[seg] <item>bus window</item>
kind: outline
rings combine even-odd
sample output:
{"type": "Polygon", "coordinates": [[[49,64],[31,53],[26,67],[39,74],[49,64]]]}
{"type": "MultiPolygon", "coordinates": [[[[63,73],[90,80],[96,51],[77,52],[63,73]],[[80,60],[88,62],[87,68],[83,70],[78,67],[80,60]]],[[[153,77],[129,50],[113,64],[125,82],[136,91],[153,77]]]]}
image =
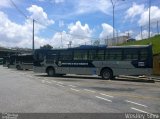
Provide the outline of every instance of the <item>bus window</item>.
{"type": "Polygon", "coordinates": [[[74,53],[74,60],[87,60],[88,52],[83,50],[75,50],[74,53]]]}
{"type": "Polygon", "coordinates": [[[46,57],[47,61],[57,60],[58,58],[58,52],[56,51],[52,52],[54,51],[48,51],[46,57]]]}
{"type": "Polygon", "coordinates": [[[125,49],[124,52],[124,60],[138,60],[138,50],[136,49],[125,49]]]}
{"type": "Polygon", "coordinates": [[[89,54],[88,59],[91,60],[104,60],[104,50],[89,50],[89,54]]]}
{"type": "Polygon", "coordinates": [[[104,60],[104,50],[97,50],[95,60],[104,60]]]}
{"type": "Polygon", "coordinates": [[[109,50],[106,50],[105,53],[105,60],[109,60],[110,57],[109,50]]]}
{"type": "Polygon", "coordinates": [[[106,60],[122,60],[122,50],[118,49],[111,49],[113,50],[109,49],[111,50],[106,50],[105,57],[106,60]]]}
{"type": "Polygon", "coordinates": [[[72,51],[60,51],[59,60],[72,60],[72,51]]]}
{"type": "Polygon", "coordinates": [[[143,49],[141,49],[140,52],[140,60],[146,60],[147,58],[147,50],[143,49]]]}
{"type": "Polygon", "coordinates": [[[90,60],[94,60],[96,56],[96,50],[89,50],[88,60],[89,59],[90,60]]]}

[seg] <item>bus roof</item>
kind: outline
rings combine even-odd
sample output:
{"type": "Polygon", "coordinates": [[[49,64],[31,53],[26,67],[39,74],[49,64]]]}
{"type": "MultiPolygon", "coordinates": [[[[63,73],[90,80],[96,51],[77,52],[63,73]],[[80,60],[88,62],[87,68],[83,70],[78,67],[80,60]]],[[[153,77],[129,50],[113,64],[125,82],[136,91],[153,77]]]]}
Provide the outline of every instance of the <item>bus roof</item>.
{"type": "Polygon", "coordinates": [[[108,46],[104,45],[100,46],[86,45],[82,45],[82,46],[70,48],[55,49],[37,49],[34,51],[44,51],[59,50],[73,50],[80,49],[78,50],[83,50],[87,49],[85,50],[90,49],[108,49],[106,48],[110,49],[114,48],[114,49],[118,48],[116,49],[123,48],[144,48],[151,47],[151,45],[135,45],[121,46],[108,46]]]}

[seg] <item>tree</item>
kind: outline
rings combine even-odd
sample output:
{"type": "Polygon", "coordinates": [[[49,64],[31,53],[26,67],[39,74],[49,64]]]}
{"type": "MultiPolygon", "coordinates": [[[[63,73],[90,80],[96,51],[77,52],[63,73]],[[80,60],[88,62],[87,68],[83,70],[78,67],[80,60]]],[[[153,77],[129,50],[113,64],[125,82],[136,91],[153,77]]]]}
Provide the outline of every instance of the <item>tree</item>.
{"type": "Polygon", "coordinates": [[[94,41],[93,45],[95,46],[99,46],[100,45],[100,41],[99,40],[95,40],[97,41],[94,41]]]}
{"type": "Polygon", "coordinates": [[[53,47],[51,45],[47,44],[43,46],[40,46],[40,49],[52,49],[53,47]]]}

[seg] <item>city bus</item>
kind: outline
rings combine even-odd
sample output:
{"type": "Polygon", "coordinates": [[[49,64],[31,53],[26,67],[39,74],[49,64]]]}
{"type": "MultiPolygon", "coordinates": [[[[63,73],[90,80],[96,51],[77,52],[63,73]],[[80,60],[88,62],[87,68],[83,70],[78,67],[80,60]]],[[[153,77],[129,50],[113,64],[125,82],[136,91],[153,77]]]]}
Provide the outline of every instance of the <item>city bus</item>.
{"type": "Polygon", "coordinates": [[[0,65],[4,64],[3,63],[3,58],[0,58],[0,65]]]}
{"type": "Polygon", "coordinates": [[[33,69],[33,55],[29,54],[20,54],[16,55],[11,55],[9,59],[9,66],[7,67],[12,68],[16,68],[18,70],[29,70],[33,69]]]}
{"type": "Polygon", "coordinates": [[[9,63],[9,56],[5,56],[4,58],[3,56],[3,67],[8,67],[9,63]]]}
{"type": "Polygon", "coordinates": [[[50,76],[54,76],[57,74],[63,75],[68,74],[92,75],[96,75],[100,76],[104,79],[109,80],[107,79],[112,79],[116,76],[121,75],[147,75],[151,74],[153,65],[152,50],[152,46],[150,45],[137,45],[135,46],[102,46],[104,47],[96,46],[82,46],[74,48],[60,49],[54,49],[50,50],[44,49],[36,49],[34,53],[34,72],[43,73],[47,73],[49,77],[50,76]]]}

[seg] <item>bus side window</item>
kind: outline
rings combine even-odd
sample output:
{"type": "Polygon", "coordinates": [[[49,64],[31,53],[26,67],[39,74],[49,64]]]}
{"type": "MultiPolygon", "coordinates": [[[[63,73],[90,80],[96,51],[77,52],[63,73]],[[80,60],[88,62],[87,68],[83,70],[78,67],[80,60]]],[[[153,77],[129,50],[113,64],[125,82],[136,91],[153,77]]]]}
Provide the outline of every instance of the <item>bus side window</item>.
{"type": "Polygon", "coordinates": [[[94,60],[104,60],[104,50],[97,50],[96,55],[96,59],[94,60]]]}
{"type": "Polygon", "coordinates": [[[75,50],[74,53],[74,60],[87,60],[88,58],[87,59],[88,53],[87,51],[79,50],[75,50]]]}
{"type": "Polygon", "coordinates": [[[72,60],[73,55],[72,57],[72,51],[60,51],[59,60],[72,60]]]}
{"type": "Polygon", "coordinates": [[[147,50],[143,49],[142,49],[140,51],[140,60],[146,60],[147,58],[147,53],[148,55],[147,50]]]}
{"type": "Polygon", "coordinates": [[[106,50],[105,53],[105,60],[109,60],[110,59],[110,55],[109,50],[106,50]]]}
{"type": "Polygon", "coordinates": [[[111,50],[106,50],[106,54],[105,59],[108,60],[122,60],[122,50],[118,49],[109,49],[111,50]]]}
{"type": "Polygon", "coordinates": [[[124,49],[124,58],[123,56],[124,60],[138,60],[138,50],[136,49],[124,49]]]}
{"type": "Polygon", "coordinates": [[[96,56],[96,50],[89,50],[88,60],[89,59],[90,60],[94,60],[96,56]]]}

